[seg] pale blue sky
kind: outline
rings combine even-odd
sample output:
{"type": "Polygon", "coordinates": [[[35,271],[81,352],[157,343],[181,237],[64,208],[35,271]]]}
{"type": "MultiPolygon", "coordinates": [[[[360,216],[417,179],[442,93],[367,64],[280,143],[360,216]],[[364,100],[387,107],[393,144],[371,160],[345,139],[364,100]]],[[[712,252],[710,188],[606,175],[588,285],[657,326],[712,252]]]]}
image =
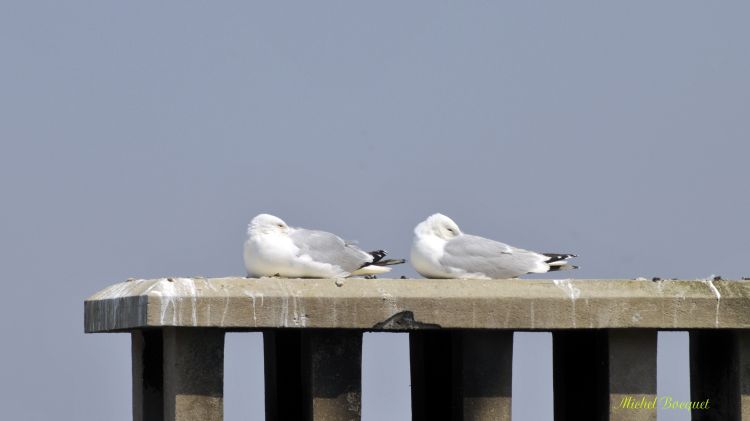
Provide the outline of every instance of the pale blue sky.
{"type": "MultiPolygon", "coordinates": [[[[464,230],[533,249],[579,253],[582,278],[748,276],[750,197],[747,193],[750,122],[750,5],[746,2],[663,1],[413,2],[211,2],[5,1],[0,4],[0,185],[2,192],[0,239],[6,301],[0,308],[0,324],[5,340],[0,348],[0,405],[9,419],[127,420],[130,416],[129,341],[127,335],[82,335],[82,300],[93,292],[126,278],[174,275],[243,275],[241,252],[246,222],[258,212],[272,212],[292,225],[331,230],[366,247],[388,248],[392,257],[407,257],[413,225],[437,210],[454,218],[464,230]]],[[[368,335],[365,340],[364,413],[368,421],[408,419],[408,357],[404,335],[368,335]]],[[[514,420],[542,420],[551,418],[549,335],[524,333],[517,342],[514,420]]],[[[262,373],[259,336],[230,335],[227,350],[227,421],[258,419],[262,410],[262,373]]],[[[686,335],[662,337],[660,392],[687,395],[686,335]]],[[[394,276],[417,274],[407,265],[394,271],[394,276]]],[[[667,412],[660,420],[687,419],[667,412]]]]}

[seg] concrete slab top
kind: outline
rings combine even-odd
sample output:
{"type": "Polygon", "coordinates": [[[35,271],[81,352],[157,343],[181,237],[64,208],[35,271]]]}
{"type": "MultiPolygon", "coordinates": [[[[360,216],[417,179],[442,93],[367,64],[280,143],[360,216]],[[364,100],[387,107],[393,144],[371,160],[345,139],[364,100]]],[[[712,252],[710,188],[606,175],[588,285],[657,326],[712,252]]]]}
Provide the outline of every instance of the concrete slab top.
{"type": "Polygon", "coordinates": [[[437,328],[539,330],[570,329],[630,328],[686,329],[701,328],[750,328],[750,282],[721,280],[665,280],[653,282],[648,280],[540,280],[518,279],[499,280],[375,279],[304,279],[264,278],[254,279],[230,277],[226,278],[171,278],[131,280],[109,286],[85,300],[85,331],[89,333],[127,331],[141,328],[170,326],[223,328],[229,330],[258,330],[278,328],[336,328],[384,331],[437,328]]]}

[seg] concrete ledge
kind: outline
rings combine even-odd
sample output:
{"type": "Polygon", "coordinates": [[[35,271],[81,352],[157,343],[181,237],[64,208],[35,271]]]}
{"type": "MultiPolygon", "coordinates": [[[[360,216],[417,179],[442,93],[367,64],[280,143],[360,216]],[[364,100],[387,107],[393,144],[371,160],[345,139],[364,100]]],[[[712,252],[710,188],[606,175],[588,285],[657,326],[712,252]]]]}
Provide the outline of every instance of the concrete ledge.
{"type": "Polygon", "coordinates": [[[198,278],[163,278],[151,280],[133,280],[113,285],[89,297],[85,302],[85,331],[89,333],[123,331],[152,327],[174,326],[223,328],[229,330],[259,330],[273,328],[338,328],[385,331],[437,328],[534,330],[624,328],[690,329],[701,328],[750,328],[750,281],[665,280],[656,282],[639,280],[478,280],[368,279],[198,278]]]}

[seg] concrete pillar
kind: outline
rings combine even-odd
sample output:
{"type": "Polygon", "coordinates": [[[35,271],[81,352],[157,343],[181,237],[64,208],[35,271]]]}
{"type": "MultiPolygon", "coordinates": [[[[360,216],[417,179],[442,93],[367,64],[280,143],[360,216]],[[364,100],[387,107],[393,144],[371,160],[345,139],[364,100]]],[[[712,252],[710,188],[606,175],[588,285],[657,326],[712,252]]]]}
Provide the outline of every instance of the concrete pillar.
{"type": "Polygon", "coordinates": [[[740,330],[735,332],[737,340],[737,349],[739,364],[739,371],[738,369],[740,388],[740,410],[741,420],[746,421],[750,421],[750,331],[746,330],[740,330]]]}
{"type": "Polygon", "coordinates": [[[608,360],[606,348],[607,340],[607,330],[582,331],[578,330],[553,331],[553,369],[554,421],[606,420],[609,401],[608,397],[607,364],[608,360]]]}
{"type": "Polygon", "coordinates": [[[460,383],[460,389],[458,393],[462,409],[462,421],[511,421],[513,332],[509,331],[467,331],[459,332],[460,342],[460,383]]]}
{"type": "Polygon", "coordinates": [[[163,329],[164,338],[163,342],[164,416],[165,421],[221,421],[223,417],[223,369],[224,347],[224,331],[219,329],[182,327],[182,328],[167,327],[163,329]]]}
{"type": "Polygon", "coordinates": [[[412,421],[430,421],[442,419],[456,419],[459,415],[459,406],[455,399],[454,372],[456,365],[453,358],[458,355],[454,350],[454,335],[452,331],[432,330],[417,331],[409,332],[410,351],[411,393],[412,421]]]}
{"type": "Polygon", "coordinates": [[[158,329],[151,329],[147,330],[136,330],[131,333],[132,379],[132,405],[134,421],[163,421],[164,417],[163,408],[163,367],[162,363],[163,357],[162,330],[158,329]]]}
{"type": "Polygon", "coordinates": [[[279,329],[263,332],[264,348],[265,388],[265,421],[290,420],[302,420],[305,412],[302,392],[301,349],[301,329],[279,329]]]}
{"type": "Polygon", "coordinates": [[[553,331],[553,376],[555,421],[564,421],[585,419],[617,421],[624,420],[656,420],[656,359],[657,331],[653,330],[612,330],[575,331],[553,331]]]}
{"type": "Polygon", "coordinates": [[[511,416],[513,332],[503,331],[477,330],[452,331],[425,330],[410,333],[411,386],[412,394],[412,421],[421,421],[445,419],[471,421],[510,420],[511,416]]]}
{"type": "Polygon", "coordinates": [[[361,370],[362,332],[341,330],[310,330],[302,332],[302,368],[304,384],[303,392],[308,416],[304,419],[315,421],[356,421],[361,419],[361,370]]]}
{"type": "Polygon", "coordinates": [[[741,420],[750,420],[750,390],[749,378],[750,372],[750,351],[747,331],[709,330],[692,330],[690,334],[690,367],[691,401],[702,402],[708,400],[706,409],[696,408],[692,409],[692,419],[697,421],[720,420],[730,421],[741,420]]]}
{"type": "Polygon", "coordinates": [[[656,375],[657,339],[658,332],[654,330],[610,330],[608,334],[608,355],[609,421],[656,421],[657,393],[656,375]]]}

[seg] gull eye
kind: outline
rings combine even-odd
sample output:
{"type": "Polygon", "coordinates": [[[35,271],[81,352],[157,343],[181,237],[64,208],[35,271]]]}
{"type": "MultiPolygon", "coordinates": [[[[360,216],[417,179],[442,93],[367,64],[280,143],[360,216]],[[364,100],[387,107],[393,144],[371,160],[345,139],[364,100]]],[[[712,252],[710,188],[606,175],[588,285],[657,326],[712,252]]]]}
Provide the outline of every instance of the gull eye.
{"type": "Polygon", "coordinates": [[[448,231],[452,233],[454,232],[452,228],[447,228],[448,231]]]}
{"type": "Polygon", "coordinates": [[[277,224],[278,227],[282,228],[285,226],[282,224],[277,224]]]}

